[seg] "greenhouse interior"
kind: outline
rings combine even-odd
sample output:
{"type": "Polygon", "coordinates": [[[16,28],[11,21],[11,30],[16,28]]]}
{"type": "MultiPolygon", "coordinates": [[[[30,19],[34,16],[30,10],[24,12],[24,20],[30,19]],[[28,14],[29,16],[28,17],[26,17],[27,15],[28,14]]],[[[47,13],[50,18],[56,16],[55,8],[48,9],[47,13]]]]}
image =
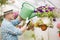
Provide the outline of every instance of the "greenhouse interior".
{"type": "Polygon", "coordinates": [[[0,0],[0,40],[60,40],[60,0],[0,0]]]}

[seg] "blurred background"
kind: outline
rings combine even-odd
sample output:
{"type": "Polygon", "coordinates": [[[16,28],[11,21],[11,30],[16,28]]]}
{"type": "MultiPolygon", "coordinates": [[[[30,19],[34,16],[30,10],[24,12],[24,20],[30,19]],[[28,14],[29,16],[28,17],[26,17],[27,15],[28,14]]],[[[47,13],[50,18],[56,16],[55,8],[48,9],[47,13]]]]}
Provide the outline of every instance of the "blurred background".
{"type": "MultiPolygon", "coordinates": [[[[55,8],[53,12],[55,12],[52,14],[54,14],[56,21],[52,21],[53,27],[54,28],[50,28],[48,27],[46,31],[42,31],[41,29],[39,30],[38,28],[33,32],[37,33],[34,35],[38,35],[35,37],[37,38],[37,36],[40,36],[38,38],[41,38],[36,40],[60,40],[60,37],[58,35],[58,30],[59,30],[56,26],[60,21],[60,0],[0,0],[0,27],[2,22],[2,21],[4,17],[2,16],[3,14],[2,10],[3,12],[2,8],[7,4],[11,5],[12,7],[13,9],[14,7],[14,11],[18,11],[20,14],[22,6],[24,2],[27,2],[34,6],[35,8],[39,8],[40,6],[44,6],[49,5],[47,6],[54,7],[55,8]]],[[[19,40],[23,40],[23,35],[19,36],[18,37],[19,40]]],[[[0,30],[0,40],[2,39],[1,34],[1,27],[0,30]]],[[[33,21],[37,21],[35,19],[37,18],[33,18],[33,21]]],[[[24,9],[24,11],[25,11],[25,10],[24,9]]],[[[27,34],[28,34],[28,33],[27,32],[27,34]]]]}

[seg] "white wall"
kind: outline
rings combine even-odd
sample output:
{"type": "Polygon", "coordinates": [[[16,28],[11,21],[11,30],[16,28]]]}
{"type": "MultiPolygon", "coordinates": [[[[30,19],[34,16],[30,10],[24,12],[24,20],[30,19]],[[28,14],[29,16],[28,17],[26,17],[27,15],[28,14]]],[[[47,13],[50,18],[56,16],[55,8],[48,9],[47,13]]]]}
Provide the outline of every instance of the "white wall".
{"type": "Polygon", "coordinates": [[[48,0],[50,1],[58,8],[60,8],[60,0],[48,0]]]}

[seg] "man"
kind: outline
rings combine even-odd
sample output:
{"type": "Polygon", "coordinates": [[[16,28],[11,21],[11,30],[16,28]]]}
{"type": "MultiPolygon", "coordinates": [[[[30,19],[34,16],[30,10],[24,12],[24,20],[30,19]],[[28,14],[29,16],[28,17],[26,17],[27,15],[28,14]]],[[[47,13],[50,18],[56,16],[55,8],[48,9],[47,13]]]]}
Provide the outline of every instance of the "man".
{"type": "Polygon", "coordinates": [[[2,40],[18,40],[17,36],[20,35],[27,29],[26,24],[20,29],[15,27],[15,25],[19,23],[21,21],[18,21],[22,19],[18,17],[16,20],[13,20],[14,18],[13,14],[14,16],[13,11],[13,10],[10,5],[7,5],[2,9],[4,13],[4,18],[1,25],[2,35],[2,40]],[[19,18],[19,19],[18,20],[18,18],[19,18]]]}

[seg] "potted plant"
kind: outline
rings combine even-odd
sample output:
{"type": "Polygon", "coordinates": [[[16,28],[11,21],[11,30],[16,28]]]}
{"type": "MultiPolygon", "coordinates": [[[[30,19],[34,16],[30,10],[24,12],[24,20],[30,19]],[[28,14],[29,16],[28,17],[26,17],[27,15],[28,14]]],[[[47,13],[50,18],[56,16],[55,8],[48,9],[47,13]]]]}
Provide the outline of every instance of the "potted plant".
{"type": "Polygon", "coordinates": [[[42,31],[45,31],[46,30],[48,26],[45,24],[41,24],[43,25],[40,25],[42,31]]]}
{"type": "Polygon", "coordinates": [[[8,0],[0,0],[0,6],[6,4],[8,0]]]}
{"type": "MultiPolygon", "coordinates": [[[[49,18],[50,20],[51,21],[49,26],[52,28],[53,28],[52,19],[56,16],[52,13],[55,13],[53,11],[55,8],[47,5],[46,6],[42,6],[38,7],[35,11],[36,12],[38,17],[45,18],[49,18]]],[[[55,21],[55,20],[54,19],[54,21],[55,21]]]]}
{"type": "Polygon", "coordinates": [[[58,32],[59,38],[60,36],[60,21],[59,23],[57,23],[58,32]]]}

